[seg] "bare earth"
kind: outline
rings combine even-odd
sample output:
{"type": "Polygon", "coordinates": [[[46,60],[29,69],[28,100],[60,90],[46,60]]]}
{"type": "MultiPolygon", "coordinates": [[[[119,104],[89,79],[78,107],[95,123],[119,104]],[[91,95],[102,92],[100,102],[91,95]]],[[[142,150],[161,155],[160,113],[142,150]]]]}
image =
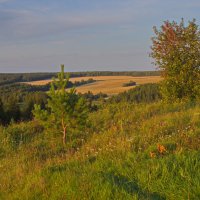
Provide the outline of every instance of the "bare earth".
{"type": "MultiPolygon", "coordinates": [[[[70,81],[74,82],[76,81],[87,80],[91,78],[98,81],[85,85],[80,86],[76,88],[77,92],[84,93],[88,93],[86,92],[90,91],[95,94],[99,93],[100,92],[110,95],[118,94],[118,93],[126,91],[136,86],[124,87],[123,86],[124,83],[128,83],[130,81],[134,81],[139,85],[147,83],[156,83],[160,81],[162,77],[158,76],[146,76],[142,77],[122,76],[94,76],[92,77],[84,77],[70,78],[70,81]]],[[[44,85],[52,81],[53,80],[43,80],[41,81],[37,81],[29,82],[26,84],[37,85],[44,85]]]]}

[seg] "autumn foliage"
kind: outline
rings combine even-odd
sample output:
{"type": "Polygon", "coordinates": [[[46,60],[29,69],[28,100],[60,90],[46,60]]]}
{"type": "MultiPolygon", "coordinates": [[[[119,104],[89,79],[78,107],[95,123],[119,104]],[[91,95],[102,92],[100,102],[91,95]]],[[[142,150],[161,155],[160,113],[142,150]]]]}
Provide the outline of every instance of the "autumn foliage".
{"type": "Polygon", "coordinates": [[[179,24],[173,21],[174,22],[165,21],[163,25],[160,28],[160,30],[154,27],[155,37],[152,38],[152,44],[151,48],[152,50],[151,57],[154,58],[154,64],[162,71],[162,75],[164,78],[161,89],[163,97],[167,100],[171,100],[187,98],[194,99],[198,98],[200,94],[200,31],[198,26],[194,20],[189,22],[187,26],[185,26],[183,19],[179,24]]]}

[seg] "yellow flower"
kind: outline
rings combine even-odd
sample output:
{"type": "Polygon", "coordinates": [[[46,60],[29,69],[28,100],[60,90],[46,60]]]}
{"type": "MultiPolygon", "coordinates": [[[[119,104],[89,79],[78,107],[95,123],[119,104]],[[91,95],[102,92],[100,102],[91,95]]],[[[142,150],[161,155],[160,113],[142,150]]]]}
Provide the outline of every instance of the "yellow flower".
{"type": "Polygon", "coordinates": [[[157,155],[153,152],[150,152],[150,156],[151,158],[155,158],[156,156],[157,155]]]}

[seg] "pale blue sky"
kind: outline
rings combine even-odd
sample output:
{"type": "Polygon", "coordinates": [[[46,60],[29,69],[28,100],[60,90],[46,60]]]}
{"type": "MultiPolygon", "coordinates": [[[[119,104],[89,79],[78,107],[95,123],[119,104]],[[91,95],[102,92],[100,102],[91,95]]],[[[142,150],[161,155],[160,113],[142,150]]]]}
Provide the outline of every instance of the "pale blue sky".
{"type": "Polygon", "coordinates": [[[187,21],[196,18],[199,25],[200,17],[200,0],[56,0],[0,0],[0,72],[23,72],[58,71],[61,63],[65,64],[67,71],[106,70],[118,71],[129,70],[155,70],[148,55],[150,51],[151,40],[150,39],[153,35],[152,27],[161,25],[163,21],[168,19],[178,21],[183,17],[187,21]]]}

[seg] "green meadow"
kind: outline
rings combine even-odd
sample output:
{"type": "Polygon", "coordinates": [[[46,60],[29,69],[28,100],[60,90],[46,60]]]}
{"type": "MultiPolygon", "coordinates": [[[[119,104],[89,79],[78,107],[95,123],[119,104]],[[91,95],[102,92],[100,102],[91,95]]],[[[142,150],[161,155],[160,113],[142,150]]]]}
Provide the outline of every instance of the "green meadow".
{"type": "Polygon", "coordinates": [[[6,127],[1,127],[0,132],[1,145],[0,150],[0,199],[25,199],[29,200],[48,199],[134,199],[142,200],[183,199],[200,199],[200,108],[198,103],[184,102],[169,104],[158,101],[157,103],[142,104],[129,103],[125,102],[104,104],[98,111],[89,114],[89,119],[90,123],[85,132],[84,137],[79,137],[80,142],[72,148],[62,145],[60,133],[53,130],[45,129],[36,121],[18,123],[14,123],[6,127]]]}

